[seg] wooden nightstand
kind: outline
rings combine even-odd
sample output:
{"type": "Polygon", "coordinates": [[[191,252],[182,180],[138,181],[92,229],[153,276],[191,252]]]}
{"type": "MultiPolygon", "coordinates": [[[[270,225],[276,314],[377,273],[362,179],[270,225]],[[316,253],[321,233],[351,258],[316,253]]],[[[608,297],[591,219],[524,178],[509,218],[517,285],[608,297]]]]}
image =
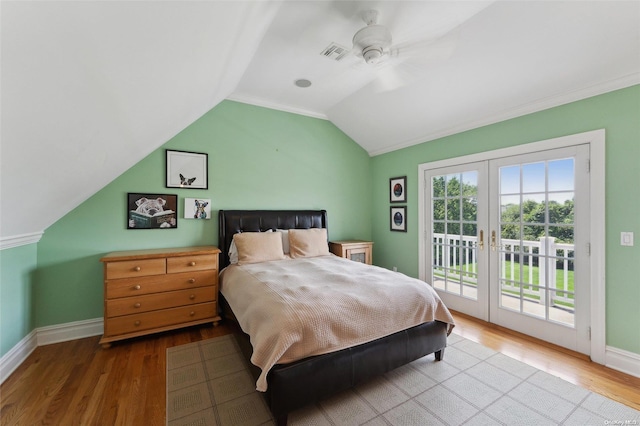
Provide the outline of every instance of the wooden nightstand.
{"type": "Polygon", "coordinates": [[[217,300],[218,290],[218,256],[221,250],[212,246],[128,251],[110,253],[99,260],[104,263],[104,334],[100,342],[103,347],[108,348],[113,341],[210,322],[215,326],[222,319],[218,314],[217,300]]]}
{"type": "Polygon", "coordinates": [[[347,240],[343,241],[329,242],[331,252],[341,257],[371,265],[372,263],[372,250],[373,242],[357,240],[347,240]]]}

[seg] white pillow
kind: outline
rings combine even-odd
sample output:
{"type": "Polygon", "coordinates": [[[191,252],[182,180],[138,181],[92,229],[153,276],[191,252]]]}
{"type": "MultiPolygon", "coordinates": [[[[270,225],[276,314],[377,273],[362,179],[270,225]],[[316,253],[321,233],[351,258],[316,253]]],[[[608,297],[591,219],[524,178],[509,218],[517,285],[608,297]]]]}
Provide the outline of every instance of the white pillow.
{"type": "Polygon", "coordinates": [[[237,247],[234,240],[232,240],[228,253],[230,264],[237,264],[238,260],[238,252],[237,247]]]}
{"type": "Polygon", "coordinates": [[[288,255],[290,250],[289,247],[289,239],[288,230],[282,229],[276,229],[276,231],[282,233],[283,252],[288,255]]]}

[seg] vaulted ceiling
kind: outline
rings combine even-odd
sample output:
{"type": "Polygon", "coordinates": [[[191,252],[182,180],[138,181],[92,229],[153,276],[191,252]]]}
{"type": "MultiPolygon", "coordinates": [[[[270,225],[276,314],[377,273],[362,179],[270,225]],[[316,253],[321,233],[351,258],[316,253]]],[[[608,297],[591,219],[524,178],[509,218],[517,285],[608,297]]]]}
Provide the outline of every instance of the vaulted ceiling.
{"type": "Polygon", "coordinates": [[[54,0],[41,2],[1,1],[1,61],[0,241],[40,232],[226,98],[331,120],[372,156],[505,119],[640,83],[640,1],[427,1],[141,1],[68,2],[54,0]],[[363,12],[377,10],[377,23],[389,28],[393,53],[372,66],[351,50],[353,34],[365,25],[363,12]],[[331,44],[347,48],[344,58],[321,54],[331,44]],[[294,84],[300,78],[312,83],[304,89],[294,84]]]}

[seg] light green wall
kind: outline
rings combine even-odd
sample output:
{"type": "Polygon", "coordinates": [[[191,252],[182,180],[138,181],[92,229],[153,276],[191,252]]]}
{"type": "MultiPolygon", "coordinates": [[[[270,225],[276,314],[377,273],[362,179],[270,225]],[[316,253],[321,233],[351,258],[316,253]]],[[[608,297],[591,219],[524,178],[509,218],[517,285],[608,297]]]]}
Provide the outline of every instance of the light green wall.
{"type": "Polygon", "coordinates": [[[5,354],[33,330],[32,289],[32,276],[37,267],[37,257],[36,244],[31,244],[10,249],[0,250],[0,356],[5,354]]]}
{"type": "Polygon", "coordinates": [[[329,238],[371,238],[370,207],[371,203],[370,158],[365,151],[328,121],[290,114],[226,100],[46,230],[38,246],[38,265],[34,294],[35,326],[39,327],[99,317],[103,315],[102,265],[98,259],[109,251],[210,244],[217,245],[218,222],[217,215],[218,209],[327,209],[329,238]],[[160,230],[126,230],[126,202],[127,192],[169,193],[178,195],[179,218],[178,229],[160,230]],[[209,190],[165,188],[165,148],[208,153],[209,190]],[[182,220],[184,197],[212,199],[212,220],[182,220]]]}
{"type": "Polygon", "coordinates": [[[418,164],[603,128],[607,131],[606,154],[606,228],[607,344],[640,354],[640,281],[634,267],[640,259],[640,86],[636,86],[371,158],[359,147],[329,122],[227,101],[218,106],[46,230],[40,243],[0,251],[0,357],[36,327],[102,317],[102,271],[99,258],[108,251],[139,248],[217,244],[217,210],[233,208],[326,208],[329,213],[330,238],[374,238],[374,263],[415,276],[418,272],[417,200],[418,164]],[[178,230],[125,230],[126,192],[177,193],[181,202],[186,197],[211,198],[215,217],[209,221],[180,220],[178,230]],[[164,148],[209,153],[209,190],[180,190],[164,188],[164,148]],[[406,233],[389,232],[388,178],[403,175],[408,177],[408,229],[406,233]],[[619,231],[633,231],[636,235],[636,247],[620,247],[619,231]]]}
{"type": "Polygon", "coordinates": [[[387,268],[397,266],[399,271],[418,277],[418,165],[424,163],[604,128],[606,132],[606,200],[606,247],[606,293],[607,345],[640,354],[640,279],[636,269],[640,258],[640,85],[595,97],[425,143],[374,157],[372,163],[374,257],[376,263],[387,268]],[[408,203],[407,233],[389,232],[389,204],[388,194],[389,178],[407,174],[408,203]],[[620,231],[633,231],[637,237],[635,247],[620,247],[620,231]]]}

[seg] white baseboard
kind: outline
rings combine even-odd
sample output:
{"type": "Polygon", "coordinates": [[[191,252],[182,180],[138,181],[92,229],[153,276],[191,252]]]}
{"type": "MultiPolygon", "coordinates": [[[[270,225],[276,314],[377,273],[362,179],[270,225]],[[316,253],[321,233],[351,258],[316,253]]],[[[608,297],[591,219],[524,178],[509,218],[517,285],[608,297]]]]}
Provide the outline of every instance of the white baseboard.
{"type": "Polygon", "coordinates": [[[86,320],[44,327],[37,329],[37,344],[40,346],[67,341],[99,335],[103,334],[103,318],[95,318],[97,319],[86,320]]]}
{"type": "Polygon", "coordinates": [[[27,358],[37,347],[50,344],[73,340],[103,334],[103,318],[79,321],[51,326],[43,327],[34,330],[26,336],[8,352],[0,358],[0,384],[2,384],[27,358]]]}
{"type": "Polygon", "coordinates": [[[37,331],[35,329],[20,341],[0,359],[0,385],[12,374],[14,370],[22,364],[26,359],[37,347],[37,331]]]}
{"type": "Polygon", "coordinates": [[[606,351],[606,366],[608,367],[622,372],[636,377],[640,377],[640,355],[635,353],[612,347],[607,346],[606,351]]]}

